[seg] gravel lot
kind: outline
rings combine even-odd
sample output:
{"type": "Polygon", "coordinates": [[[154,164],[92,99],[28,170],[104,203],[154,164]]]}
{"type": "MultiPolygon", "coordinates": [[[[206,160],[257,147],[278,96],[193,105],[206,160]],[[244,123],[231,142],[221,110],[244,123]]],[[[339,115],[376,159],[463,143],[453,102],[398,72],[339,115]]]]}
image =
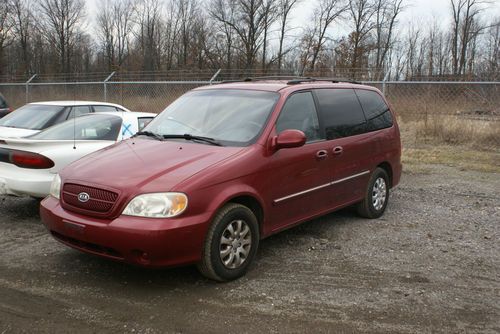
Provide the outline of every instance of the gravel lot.
{"type": "Polygon", "coordinates": [[[219,284],[203,279],[193,267],[153,271],[115,263],[68,249],[51,238],[39,220],[37,200],[0,197],[0,334],[24,332],[73,332],[188,333],[277,332],[290,333],[355,332],[378,333],[467,332],[500,333],[500,174],[461,171],[446,166],[425,166],[413,172],[405,172],[400,186],[394,191],[387,212],[381,219],[373,221],[358,218],[352,210],[346,209],[284,232],[263,241],[255,263],[246,277],[231,283],[219,284]]]}

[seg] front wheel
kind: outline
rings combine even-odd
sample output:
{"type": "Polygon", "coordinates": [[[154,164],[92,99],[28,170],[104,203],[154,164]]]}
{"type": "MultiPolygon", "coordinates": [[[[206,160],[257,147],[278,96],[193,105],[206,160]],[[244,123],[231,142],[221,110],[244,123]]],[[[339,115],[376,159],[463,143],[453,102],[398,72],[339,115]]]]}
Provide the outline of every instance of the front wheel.
{"type": "Polygon", "coordinates": [[[259,231],[257,219],[252,211],[247,207],[240,204],[231,203],[224,206],[216,215],[207,233],[203,250],[202,259],[197,267],[201,274],[210,279],[218,281],[227,281],[236,279],[244,275],[256,254],[259,242],[259,231]]]}
{"type": "Polygon", "coordinates": [[[363,201],[357,204],[357,211],[360,216],[371,219],[378,218],[383,215],[389,199],[389,178],[386,171],[381,168],[376,168],[370,177],[363,201]]]}

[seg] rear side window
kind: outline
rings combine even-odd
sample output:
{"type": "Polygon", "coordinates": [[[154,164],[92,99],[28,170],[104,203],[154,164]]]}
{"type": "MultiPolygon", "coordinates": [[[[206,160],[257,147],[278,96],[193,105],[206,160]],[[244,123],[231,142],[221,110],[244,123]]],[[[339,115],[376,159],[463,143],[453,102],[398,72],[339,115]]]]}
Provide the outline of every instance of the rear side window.
{"type": "Polygon", "coordinates": [[[377,93],[373,91],[357,89],[356,92],[366,117],[367,123],[367,131],[373,131],[385,128],[391,127],[393,123],[392,115],[389,108],[381,96],[377,93]]]}
{"type": "Polygon", "coordinates": [[[278,133],[288,129],[294,129],[303,131],[305,133],[307,141],[312,141],[320,139],[320,131],[318,118],[313,97],[311,92],[303,92],[301,93],[296,93],[290,96],[286,102],[281,112],[276,124],[276,128],[278,133]]]}
{"type": "Polygon", "coordinates": [[[68,117],[68,119],[70,119],[74,117],[78,117],[90,113],[90,108],[87,106],[74,106],[76,107],[72,107],[72,109],[68,117]]]}
{"type": "Polygon", "coordinates": [[[366,132],[366,121],[361,106],[353,89],[320,89],[315,90],[320,108],[321,119],[324,125],[326,137],[327,140],[355,135],[366,132]]]}
{"type": "Polygon", "coordinates": [[[95,112],[109,112],[124,111],[120,109],[120,110],[112,106],[108,106],[97,105],[93,106],[95,112]]]}
{"type": "Polygon", "coordinates": [[[54,106],[42,104],[28,104],[3,117],[0,121],[0,126],[12,127],[36,130],[41,130],[53,124],[66,108],[62,106],[54,106]]]}
{"type": "Polygon", "coordinates": [[[88,115],[70,120],[51,127],[32,136],[29,138],[40,140],[105,140],[116,141],[121,127],[122,121],[121,117],[110,115],[88,115]]]}

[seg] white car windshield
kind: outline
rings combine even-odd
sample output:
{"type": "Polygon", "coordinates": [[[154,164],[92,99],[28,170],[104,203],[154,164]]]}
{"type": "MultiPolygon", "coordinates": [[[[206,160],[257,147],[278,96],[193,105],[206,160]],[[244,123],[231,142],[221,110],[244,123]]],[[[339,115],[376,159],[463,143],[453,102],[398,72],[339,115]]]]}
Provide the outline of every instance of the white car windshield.
{"type": "Polygon", "coordinates": [[[143,130],[162,136],[186,135],[207,137],[213,139],[222,144],[230,146],[246,146],[253,142],[261,132],[271,112],[279,97],[279,93],[259,91],[230,89],[219,89],[215,90],[205,90],[195,91],[185,94],[170,105],[143,130]]]}
{"type": "Polygon", "coordinates": [[[68,120],[64,122],[49,128],[29,137],[30,139],[43,140],[107,140],[116,141],[122,124],[122,117],[111,115],[87,115],[68,120]]]}
{"type": "Polygon", "coordinates": [[[28,104],[12,112],[0,120],[0,126],[36,130],[41,130],[52,124],[52,120],[58,117],[65,107],[63,106],[59,106],[36,104],[28,104]]]}

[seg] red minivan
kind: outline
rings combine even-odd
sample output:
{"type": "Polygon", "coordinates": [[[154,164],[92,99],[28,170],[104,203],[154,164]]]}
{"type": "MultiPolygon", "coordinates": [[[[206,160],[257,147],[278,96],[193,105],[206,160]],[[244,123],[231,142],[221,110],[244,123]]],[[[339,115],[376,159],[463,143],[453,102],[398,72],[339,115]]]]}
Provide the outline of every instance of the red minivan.
{"type": "Polygon", "coordinates": [[[50,195],[41,203],[41,218],[52,235],[63,243],[78,250],[116,260],[149,267],[157,267],[196,264],[202,274],[214,280],[227,281],[244,275],[255,256],[261,239],[311,219],[350,205],[356,205],[360,216],[375,219],[383,214],[389,200],[389,189],[398,184],[401,173],[401,147],[399,131],[394,114],[381,94],[377,89],[359,84],[306,78],[287,81],[249,80],[197,88],[180,97],[160,114],[142,131],[133,138],[90,155],[68,166],[54,180],[50,195]]]}

